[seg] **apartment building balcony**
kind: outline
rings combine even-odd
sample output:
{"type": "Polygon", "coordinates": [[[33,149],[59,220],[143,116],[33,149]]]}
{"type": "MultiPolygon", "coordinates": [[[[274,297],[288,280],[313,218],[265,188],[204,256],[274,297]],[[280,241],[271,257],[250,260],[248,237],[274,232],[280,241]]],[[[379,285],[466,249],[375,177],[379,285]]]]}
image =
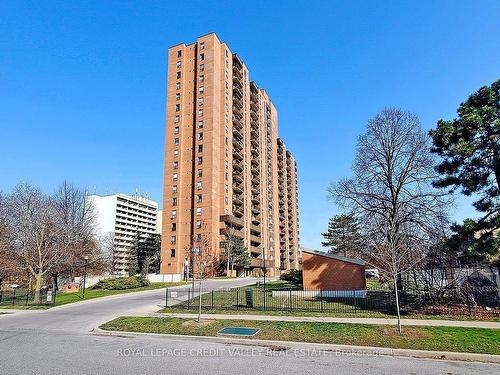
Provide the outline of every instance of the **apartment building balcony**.
{"type": "Polygon", "coordinates": [[[255,232],[260,234],[261,233],[261,229],[260,226],[254,225],[255,224],[250,224],[250,228],[252,232],[255,232]]]}
{"type": "Polygon", "coordinates": [[[256,102],[256,101],[251,99],[250,102],[250,106],[251,110],[256,111],[257,113],[258,109],[258,106],[256,102]]]}
{"type": "Polygon", "coordinates": [[[256,127],[251,127],[251,131],[250,132],[252,139],[257,140],[258,140],[259,137],[258,130],[254,128],[256,127]]]}
{"type": "Polygon", "coordinates": [[[236,96],[242,99],[243,95],[242,91],[241,86],[238,81],[235,81],[233,84],[233,96],[236,96]],[[236,84],[237,83],[239,84],[236,84]]]}
{"type": "Polygon", "coordinates": [[[233,142],[239,142],[243,139],[243,135],[240,129],[233,127],[232,131],[233,133],[233,142]]]}
{"type": "Polygon", "coordinates": [[[233,169],[240,172],[243,172],[243,164],[240,160],[240,162],[233,162],[233,169]]]}
{"type": "Polygon", "coordinates": [[[259,268],[263,267],[263,266],[267,268],[273,268],[274,266],[274,264],[273,260],[268,259],[264,261],[263,262],[262,258],[251,258],[250,263],[250,267],[259,268]]]}
{"type": "Polygon", "coordinates": [[[220,217],[220,221],[230,225],[234,226],[239,229],[243,228],[244,226],[244,222],[243,220],[232,215],[221,215],[220,217]]]}
{"type": "Polygon", "coordinates": [[[260,183],[260,179],[258,175],[252,174],[251,177],[251,181],[256,184],[259,184],[260,183]]]}
{"type": "Polygon", "coordinates": [[[260,153],[259,153],[258,149],[254,148],[251,148],[251,151],[252,155],[255,155],[253,156],[258,157],[260,153]]]}
{"type": "Polygon", "coordinates": [[[244,212],[243,205],[239,206],[240,207],[233,206],[233,212],[234,216],[238,218],[242,218],[244,214],[244,212]]]}
{"type": "Polygon", "coordinates": [[[243,117],[243,112],[242,114],[241,108],[236,107],[238,106],[233,106],[233,113],[237,114],[238,116],[243,117]]]}
{"type": "Polygon", "coordinates": [[[235,192],[237,194],[242,194],[243,192],[243,185],[241,184],[235,183],[234,182],[232,186],[233,192],[235,192]]]}
{"type": "Polygon", "coordinates": [[[233,82],[236,81],[242,80],[243,76],[241,70],[235,65],[234,64],[233,71],[233,82]]]}
{"type": "Polygon", "coordinates": [[[252,235],[251,233],[250,237],[250,241],[256,243],[261,244],[262,242],[261,238],[259,237],[261,236],[252,235]]]}
{"type": "Polygon", "coordinates": [[[256,206],[252,207],[252,213],[256,215],[260,214],[261,212],[260,207],[254,207],[256,206]]]}
{"type": "Polygon", "coordinates": [[[232,200],[233,200],[233,204],[237,204],[235,205],[239,206],[243,205],[243,200],[241,195],[233,195],[232,200]]]}
{"type": "Polygon", "coordinates": [[[251,199],[254,204],[256,204],[260,203],[259,197],[256,195],[252,194],[252,198],[251,199]]]}
{"type": "Polygon", "coordinates": [[[250,111],[250,115],[252,119],[253,118],[256,121],[258,121],[258,113],[254,111],[250,111]]]}
{"type": "Polygon", "coordinates": [[[241,174],[242,173],[237,172],[233,172],[233,180],[239,182],[243,182],[243,180],[241,174]]]}
{"type": "Polygon", "coordinates": [[[237,237],[241,239],[244,239],[244,234],[243,230],[239,230],[235,228],[232,228],[227,227],[223,228],[220,228],[219,234],[222,235],[226,236],[227,235],[237,237]]]}
{"type": "Polygon", "coordinates": [[[252,223],[256,225],[260,224],[260,218],[255,216],[252,216],[252,223]]]}
{"type": "Polygon", "coordinates": [[[243,160],[243,149],[241,148],[239,149],[233,148],[233,160],[235,160],[239,161],[243,160]]]}

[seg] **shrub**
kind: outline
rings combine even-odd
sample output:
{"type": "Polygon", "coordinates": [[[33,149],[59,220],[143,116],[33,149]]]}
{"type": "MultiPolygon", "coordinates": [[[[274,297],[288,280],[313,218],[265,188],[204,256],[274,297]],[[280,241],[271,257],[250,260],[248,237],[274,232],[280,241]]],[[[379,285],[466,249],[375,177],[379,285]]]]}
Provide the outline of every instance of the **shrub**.
{"type": "Polygon", "coordinates": [[[132,277],[114,278],[109,278],[101,280],[93,286],[91,289],[118,290],[131,289],[142,287],[150,284],[149,280],[145,277],[141,276],[130,276],[132,277]]]}
{"type": "Polygon", "coordinates": [[[280,279],[288,282],[296,286],[301,286],[303,282],[302,274],[302,270],[291,270],[286,273],[285,273],[280,276],[280,279]]]}

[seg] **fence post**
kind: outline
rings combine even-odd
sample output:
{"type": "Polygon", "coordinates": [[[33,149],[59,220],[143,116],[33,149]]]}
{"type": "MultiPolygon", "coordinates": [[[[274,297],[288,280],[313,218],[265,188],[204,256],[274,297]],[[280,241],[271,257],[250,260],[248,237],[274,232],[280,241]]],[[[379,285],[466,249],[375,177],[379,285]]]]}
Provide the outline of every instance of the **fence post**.
{"type": "Polygon", "coordinates": [[[192,289],[188,288],[188,295],[187,306],[188,311],[190,307],[190,290],[192,289]]]}
{"type": "Polygon", "coordinates": [[[212,288],[211,290],[211,308],[213,311],[214,307],[214,292],[212,288]]]}
{"type": "Polygon", "coordinates": [[[15,305],[16,293],[16,289],[14,289],[13,294],[13,305],[12,303],[13,307],[15,305]]]}
{"type": "Polygon", "coordinates": [[[168,306],[168,288],[165,288],[165,308],[169,307],[168,306]]]}
{"type": "Polygon", "coordinates": [[[289,294],[289,310],[292,311],[292,291],[290,287],[289,294]]]}
{"type": "MultiPolygon", "coordinates": [[[[239,288],[236,288],[236,309],[239,310],[239,288]]],[[[1,298],[0,300],[1,302],[1,298]]]]}
{"type": "Polygon", "coordinates": [[[323,292],[321,288],[320,290],[320,310],[322,314],[323,312],[323,292]]]}
{"type": "Polygon", "coordinates": [[[353,290],[354,296],[354,311],[356,314],[357,310],[357,301],[356,290],[353,290]]]}
{"type": "Polygon", "coordinates": [[[26,300],[25,304],[27,307],[29,300],[29,291],[27,291],[26,294],[26,300]]]}
{"type": "Polygon", "coordinates": [[[266,294],[265,287],[264,285],[263,298],[263,308],[265,312],[266,309],[266,294]]]}

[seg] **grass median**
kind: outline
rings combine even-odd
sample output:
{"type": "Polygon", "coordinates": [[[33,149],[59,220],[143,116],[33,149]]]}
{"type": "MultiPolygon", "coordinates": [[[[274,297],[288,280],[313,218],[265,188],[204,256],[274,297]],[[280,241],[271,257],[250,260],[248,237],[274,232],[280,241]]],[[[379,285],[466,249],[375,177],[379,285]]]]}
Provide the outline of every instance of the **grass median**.
{"type": "Polygon", "coordinates": [[[500,355],[500,330],[494,329],[447,327],[420,327],[410,326],[404,327],[403,335],[398,334],[394,326],[384,326],[353,324],[321,323],[303,322],[289,322],[228,320],[208,320],[205,325],[199,326],[192,320],[176,318],[136,317],[121,317],[100,326],[102,330],[117,331],[204,336],[217,336],[217,332],[225,327],[252,327],[259,328],[260,332],[252,338],[259,339],[336,344],[381,347],[461,352],[492,354],[500,355]]]}

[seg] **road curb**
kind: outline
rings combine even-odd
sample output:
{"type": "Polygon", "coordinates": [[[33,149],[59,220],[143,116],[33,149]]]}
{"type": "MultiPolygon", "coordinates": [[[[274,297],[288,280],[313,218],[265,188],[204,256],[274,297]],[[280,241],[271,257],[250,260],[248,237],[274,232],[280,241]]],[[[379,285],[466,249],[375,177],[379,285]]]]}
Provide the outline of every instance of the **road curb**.
{"type": "Polygon", "coordinates": [[[99,328],[95,328],[89,333],[100,336],[106,336],[130,338],[146,336],[161,338],[173,338],[188,341],[195,341],[212,342],[226,344],[266,347],[273,351],[290,350],[302,350],[331,352],[337,355],[347,355],[373,357],[380,356],[403,357],[413,358],[455,361],[476,362],[500,364],[500,355],[494,355],[474,353],[451,352],[445,351],[433,351],[406,349],[397,349],[380,347],[358,346],[334,344],[283,341],[275,340],[245,339],[228,337],[200,336],[135,332],[121,331],[109,331],[99,328]]]}

